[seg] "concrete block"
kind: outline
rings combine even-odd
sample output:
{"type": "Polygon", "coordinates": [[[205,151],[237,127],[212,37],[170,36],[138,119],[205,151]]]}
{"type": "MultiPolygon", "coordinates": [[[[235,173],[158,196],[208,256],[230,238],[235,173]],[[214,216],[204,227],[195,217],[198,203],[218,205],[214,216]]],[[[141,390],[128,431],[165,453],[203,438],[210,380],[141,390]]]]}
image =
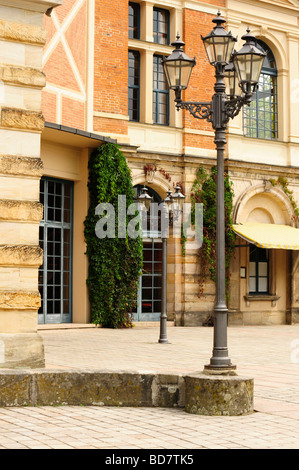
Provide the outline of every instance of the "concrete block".
{"type": "Polygon", "coordinates": [[[151,388],[153,376],[149,374],[136,374],[128,372],[81,372],[77,371],[71,372],[60,371],[46,372],[39,371],[35,374],[36,386],[36,404],[41,405],[55,405],[59,404],[76,405],[92,405],[125,406],[151,406],[152,399],[151,397],[152,393],[151,388]]]}
{"type": "Polygon", "coordinates": [[[0,373],[0,407],[13,406],[26,406],[31,404],[30,389],[30,383],[32,379],[30,372],[28,372],[13,370],[15,371],[5,371],[5,373],[0,373]]]}
{"type": "Polygon", "coordinates": [[[152,388],[153,394],[152,398],[153,406],[166,407],[183,407],[185,402],[185,385],[183,376],[166,374],[165,375],[161,374],[154,377],[152,388]]]}

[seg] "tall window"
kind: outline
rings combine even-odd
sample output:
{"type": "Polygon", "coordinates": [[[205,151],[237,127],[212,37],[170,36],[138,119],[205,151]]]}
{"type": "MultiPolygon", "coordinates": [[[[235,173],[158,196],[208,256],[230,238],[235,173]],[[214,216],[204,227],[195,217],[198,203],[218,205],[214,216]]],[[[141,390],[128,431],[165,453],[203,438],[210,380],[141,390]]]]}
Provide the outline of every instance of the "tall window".
{"type": "Polygon", "coordinates": [[[128,107],[129,119],[132,121],[139,121],[139,109],[140,75],[140,55],[138,51],[134,51],[130,50],[129,53],[129,58],[128,62],[129,66],[128,73],[128,107]]]}
{"type": "Polygon", "coordinates": [[[271,50],[264,42],[258,40],[255,45],[267,54],[264,60],[259,80],[258,89],[254,95],[250,106],[243,107],[243,120],[244,134],[249,137],[268,139],[277,139],[278,135],[278,122],[277,99],[277,72],[275,59],[271,50]]]}
{"type": "Polygon", "coordinates": [[[153,10],[153,39],[155,43],[157,43],[167,45],[169,44],[169,11],[163,9],[155,8],[153,10]]]}
{"type": "Polygon", "coordinates": [[[41,296],[41,306],[38,313],[39,319],[39,323],[63,323],[71,321],[72,311],[71,299],[72,287],[72,230],[73,208],[73,183],[68,181],[58,180],[50,178],[42,178],[40,184],[40,200],[44,207],[44,216],[40,224],[39,237],[40,245],[43,250],[43,264],[39,270],[39,289],[41,296]]]}
{"type": "Polygon", "coordinates": [[[140,37],[140,5],[137,3],[129,2],[129,38],[134,39],[139,39],[140,37]]]}
{"type": "Polygon", "coordinates": [[[253,245],[250,246],[249,271],[249,294],[265,294],[269,293],[269,250],[265,249],[259,248],[253,245]]]}
{"type": "Polygon", "coordinates": [[[155,124],[168,125],[169,123],[169,91],[162,63],[162,56],[154,55],[153,60],[154,61],[153,66],[153,121],[155,124]]]}
{"type": "MultiPolygon", "coordinates": [[[[135,321],[159,321],[161,316],[162,288],[162,251],[161,230],[161,213],[153,215],[150,210],[147,214],[147,231],[143,233],[143,270],[139,282],[139,289],[137,303],[134,314],[135,321]]],[[[152,188],[148,187],[148,193],[153,198],[153,202],[160,204],[162,199],[152,188]]],[[[142,186],[137,185],[134,189],[136,195],[140,195],[142,186]]]]}

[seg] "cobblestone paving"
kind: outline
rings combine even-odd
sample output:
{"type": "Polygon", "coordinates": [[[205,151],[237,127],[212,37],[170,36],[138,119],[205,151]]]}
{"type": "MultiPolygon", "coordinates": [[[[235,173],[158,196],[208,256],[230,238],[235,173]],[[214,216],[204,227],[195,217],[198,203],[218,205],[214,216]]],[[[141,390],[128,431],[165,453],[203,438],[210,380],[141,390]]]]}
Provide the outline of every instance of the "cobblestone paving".
{"type": "MultiPolygon", "coordinates": [[[[148,408],[80,407],[66,406],[52,407],[0,408],[0,448],[7,449],[190,449],[299,449],[299,354],[296,349],[297,339],[299,345],[299,324],[291,326],[229,327],[229,350],[232,361],[237,364],[237,374],[253,377],[255,384],[255,412],[249,415],[236,417],[216,417],[192,415],[181,409],[148,408]]],[[[146,328],[137,327],[132,330],[106,330],[95,328],[55,330],[40,330],[45,345],[46,369],[71,369],[124,370],[186,373],[202,370],[203,365],[209,362],[214,332],[211,328],[168,328],[168,344],[158,344],[159,329],[154,327],[146,328]]]]}

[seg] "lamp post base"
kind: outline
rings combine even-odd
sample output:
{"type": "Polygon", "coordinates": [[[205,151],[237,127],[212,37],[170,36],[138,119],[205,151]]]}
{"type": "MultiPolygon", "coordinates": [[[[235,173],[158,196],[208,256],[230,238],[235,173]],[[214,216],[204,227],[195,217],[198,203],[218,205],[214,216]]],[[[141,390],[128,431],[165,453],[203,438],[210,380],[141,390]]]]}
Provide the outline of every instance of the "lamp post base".
{"type": "Polygon", "coordinates": [[[205,365],[204,368],[203,372],[204,374],[213,375],[237,375],[236,370],[237,366],[232,364],[231,365],[227,365],[223,367],[219,367],[208,364],[209,365],[205,365]]]}
{"type": "Polygon", "coordinates": [[[205,373],[199,374],[191,374],[185,377],[185,411],[191,414],[218,416],[238,416],[252,413],[254,411],[253,402],[254,380],[250,378],[236,376],[216,374],[210,376],[205,373]]]}

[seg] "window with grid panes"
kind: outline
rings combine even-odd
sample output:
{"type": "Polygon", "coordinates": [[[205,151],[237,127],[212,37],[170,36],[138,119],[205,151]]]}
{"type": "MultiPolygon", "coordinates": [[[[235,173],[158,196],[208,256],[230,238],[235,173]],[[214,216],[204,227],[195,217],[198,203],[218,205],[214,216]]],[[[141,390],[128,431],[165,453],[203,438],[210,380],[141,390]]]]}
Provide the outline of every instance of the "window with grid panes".
{"type": "Polygon", "coordinates": [[[271,50],[263,41],[257,41],[256,46],[260,49],[265,51],[267,55],[264,60],[260,76],[257,90],[252,99],[250,106],[243,107],[243,123],[244,135],[248,137],[268,139],[278,139],[278,120],[277,97],[277,72],[275,59],[271,50]]]}
{"type": "MultiPolygon", "coordinates": [[[[139,282],[139,288],[137,304],[134,310],[134,319],[138,321],[156,321],[160,320],[161,313],[162,291],[162,257],[163,253],[162,249],[161,230],[161,211],[155,212],[151,210],[147,214],[147,222],[146,231],[143,232],[143,270],[139,282]]],[[[161,204],[161,198],[151,187],[147,187],[149,195],[153,198],[153,202],[157,204],[161,204]]],[[[138,185],[134,187],[136,196],[141,195],[142,186],[138,185]]]]}
{"type": "Polygon", "coordinates": [[[139,121],[139,107],[140,85],[140,55],[138,51],[129,50],[128,68],[128,107],[129,119],[132,121],[139,121]]]}
{"type": "Polygon", "coordinates": [[[249,294],[269,294],[269,250],[258,247],[254,245],[250,245],[249,270],[249,294]]]}
{"type": "Polygon", "coordinates": [[[132,39],[140,39],[140,7],[139,3],[129,2],[129,38],[132,39]]]}
{"type": "Polygon", "coordinates": [[[165,125],[169,125],[169,91],[162,63],[163,56],[155,55],[153,57],[153,122],[156,124],[165,125]]]}
{"type": "Polygon", "coordinates": [[[164,45],[168,45],[169,43],[169,11],[164,9],[157,8],[153,8],[153,39],[155,43],[163,44],[164,45]]]}
{"type": "Polygon", "coordinates": [[[39,237],[39,241],[40,245],[43,250],[43,264],[39,270],[39,289],[41,297],[41,306],[38,313],[38,319],[39,323],[62,323],[71,321],[72,311],[71,299],[72,283],[72,229],[73,207],[73,183],[67,181],[57,180],[49,178],[42,178],[40,184],[40,200],[44,207],[44,215],[40,224],[39,237]]]}

